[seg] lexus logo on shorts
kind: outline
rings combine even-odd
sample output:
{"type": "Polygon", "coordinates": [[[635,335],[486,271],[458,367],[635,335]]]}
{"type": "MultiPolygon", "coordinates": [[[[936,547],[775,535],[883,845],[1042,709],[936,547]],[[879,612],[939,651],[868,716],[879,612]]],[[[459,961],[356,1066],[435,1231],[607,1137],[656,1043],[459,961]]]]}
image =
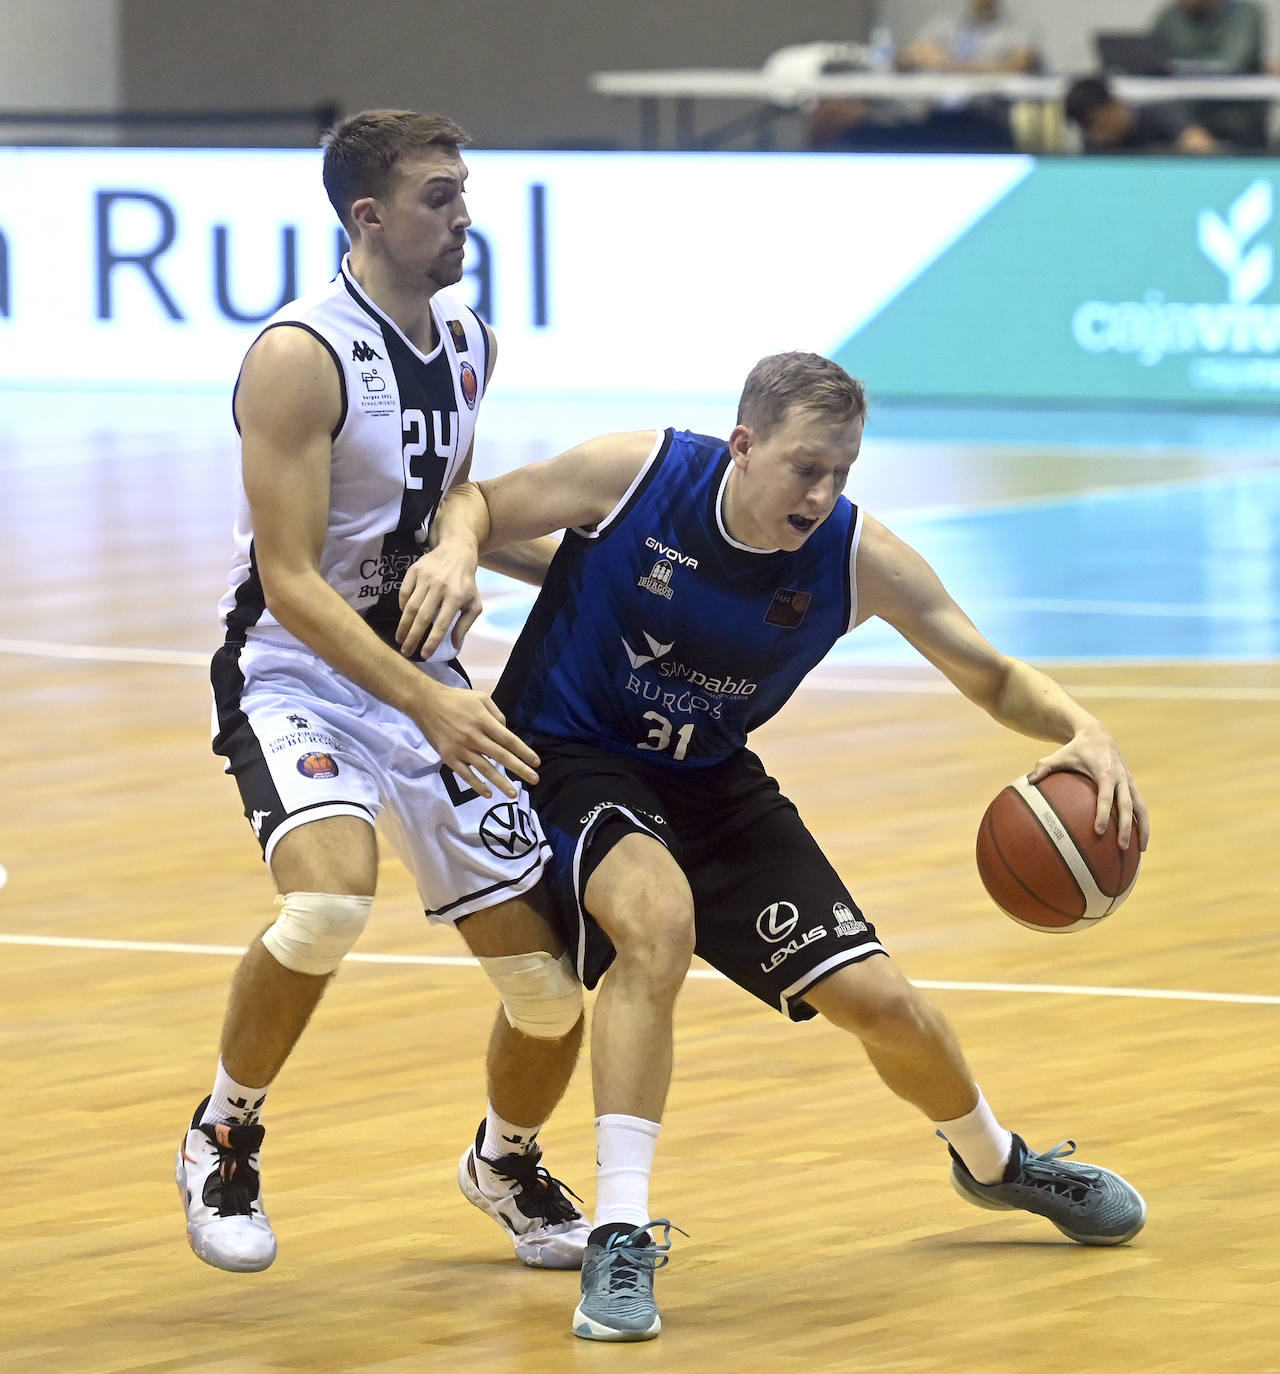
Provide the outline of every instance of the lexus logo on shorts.
{"type": "Polygon", "coordinates": [[[488,851],[501,859],[519,859],[526,855],[536,846],[536,835],[530,815],[511,801],[493,806],[484,816],[479,827],[480,838],[488,851]]]}
{"type": "Polygon", "coordinates": [[[789,936],[798,923],[799,916],[797,908],[788,901],[772,903],[757,916],[756,927],[761,937],[768,942],[777,943],[789,936]]]}

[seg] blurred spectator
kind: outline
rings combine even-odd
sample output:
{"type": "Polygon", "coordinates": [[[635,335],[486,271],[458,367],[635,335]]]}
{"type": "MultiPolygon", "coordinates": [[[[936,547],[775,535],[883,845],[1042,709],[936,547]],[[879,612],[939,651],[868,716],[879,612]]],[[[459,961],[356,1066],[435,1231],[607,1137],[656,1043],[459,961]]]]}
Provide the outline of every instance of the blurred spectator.
{"type": "MultiPolygon", "coordinates": [[[[1015,144],[1009,121],[1009,102],[1003,99],[983,98],[934,103],[822,101],[812,111],[809,128],[810,146],[878,151],[1013,151],[1015,144]]],[[[1029,28],[1006,18],[1001,0],[958,0],[958,8],[934,16],[896,56],[893,65],[900,71],[981,73],[1017,73],[1037,70],[1041,62],[1029,28]]]]}
{"type": "Polygon", "coordinates": [[[1093,153],[1155,153],[1159,152],[1210,153],[1224,151],[1223,147],[1209,132],[1196,122],[1187,106],[1171,102],[1148,105],[1135,105],[1120,101],[1103,78],[1085,77],[1075,81],[1068,90],[1065,100],[1065,117],[1080,128],[1085,151],[1093,153]]]}
{"type": "MultiPolygon", "coordinates": [[[[1156,17],[1152,30],[1168,50],[1173,75],[1238,75],[1257,74],[1263,70],[1264,24],[1261,8],[1251,0],[1173,0],[1156,17]]],[[[1201,101],[1192,103],[1191,114],[1214,137],[1240,151],[1254,151],[1266,146],[1269,105],[1261,101],[1201,101]]]]}
{"type": "Polygon", "coordinates": [[[930,19],[899,55],[896,65],[903,70],[978,72],[1027,72],[1037,69],[1039,61],[1035,43],[1029,29],[1005,18],[1001,0],[965,0],[963,12],[941,13],[930,19]]]}

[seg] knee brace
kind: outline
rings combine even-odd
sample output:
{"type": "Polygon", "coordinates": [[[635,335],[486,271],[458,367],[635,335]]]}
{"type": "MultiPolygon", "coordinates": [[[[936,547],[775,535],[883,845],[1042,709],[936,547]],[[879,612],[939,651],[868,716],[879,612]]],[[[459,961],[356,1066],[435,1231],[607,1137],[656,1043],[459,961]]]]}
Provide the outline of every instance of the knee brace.
{"type": "Polygon", "coordinates": [[[567,956],[556,958],[545,952],[536,951],[525,954],[497,957],[479,957],[478,961],[500,994],[507,1021],[515,1029],[533,1038],[558,1039],[569,1033],[582,1015],[582,987],[567,956]]]}
{"type": "Polygon", "coordinates": [[[325,975],[333,973],[356,942],[367,922],[373,900],[371,896],[343,895],[306,892],[291,892],[275,899],[281,911],[273,924],[262,935],[263,944],[285,968],[304,974],[325,975]]]}

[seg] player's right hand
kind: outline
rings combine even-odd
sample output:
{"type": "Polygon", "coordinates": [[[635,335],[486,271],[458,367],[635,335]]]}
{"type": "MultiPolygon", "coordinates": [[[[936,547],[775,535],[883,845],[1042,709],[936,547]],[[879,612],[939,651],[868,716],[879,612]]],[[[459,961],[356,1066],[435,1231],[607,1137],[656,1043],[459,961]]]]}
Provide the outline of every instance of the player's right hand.
{"type": "Polygon", "coordinates": [[[507,774],[511,774],[529,784],[537,783],[539,757],[528,745],[506,727],[504,715],[486,693],[432,682],[426,708],[413,714],[416,721],[445,764],[468,786],[484,797],[492,797],[494,787],[509,798],[517,797],[519,789],[507,774]]]}

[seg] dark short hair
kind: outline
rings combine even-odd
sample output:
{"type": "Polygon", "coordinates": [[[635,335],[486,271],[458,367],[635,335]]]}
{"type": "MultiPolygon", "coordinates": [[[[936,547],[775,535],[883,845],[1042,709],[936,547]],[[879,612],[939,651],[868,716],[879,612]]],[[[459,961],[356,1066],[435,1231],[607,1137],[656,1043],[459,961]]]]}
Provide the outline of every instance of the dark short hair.
{"type": "Polygon", "coordinates": [[[1067,119],[1084,129],[1097,111],[1113,103],[1114,97],[1109,85],[1100,77],[1082,77],[1073,82],[1066,94],[1064,102],[1064,111],[1067,119]]]}
{"type": "Polygon", "coordinates": [[[847,423],[866,417],[867,409],[864,385],[838,364],[823,356],[804,352],[788,352],[762,358],[752,369],[745,382],[738,406],[737,423],[749,426],[764,435],[782,422],[792,407],[801,407],[834,423],[847,423]]]}
{"type": "Polygon", "coordinates": [[[350,208],[357,199],[388,195],[400,161],[432,148],[455,153],[470,140],[462,127],[444,115],[387,109],[360,112],[338,122],[324,134],[320,142],[324,152],[322,176],[327,195],[344,227],[351,231],[350,208]]]}

